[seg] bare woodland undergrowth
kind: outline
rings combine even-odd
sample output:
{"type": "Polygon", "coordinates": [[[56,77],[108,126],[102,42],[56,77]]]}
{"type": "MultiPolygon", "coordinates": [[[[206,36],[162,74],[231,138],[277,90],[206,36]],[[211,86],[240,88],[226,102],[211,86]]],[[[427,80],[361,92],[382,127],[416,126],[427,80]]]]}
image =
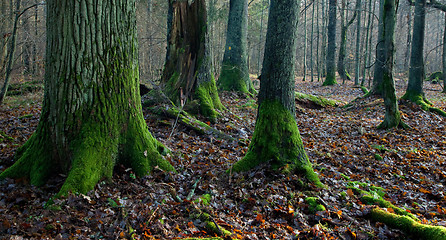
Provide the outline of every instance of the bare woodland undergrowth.
{"type": "MultiPolygon", "coordinates": [[[[226,170],[246,153],[248,145],[218,139],[209,135],[200,135],[179,125],[172,131],[175,119],[162,119],[145,111],[146,120],[151,133],[173,152],[166,157],[177,170],[177,175],[157,170],[149,177],[135,178],[132,170],[116,167],[113,182],[103,182],[87,195],[76,195],[54,200],[54,204],[46,204],[61,186],[64,176],[60,176],[41,188],[30,187],[25,179],[0,181],[0,239],[15,236],[38,239],[101,238],[169,239],[191,237],[211,237],[217,234],[205,227],[202,221],[193,217],[195,212],[206,212],[213,222],[232,233],[233,238],[260,239],[411,239],[404,233],[368,219],[369,210],[353,187],[383,195],[385,200],[415,215],[424,223],[446,226],[446,198],[444,190],[446,183],[446,122],[444,118],[422,110],[416,105],[400,102],[401,118],[413,128],[409,130],[377,130],[376,126],[382,121],[384,114],[383,100],[368,99],[348,109],[329,107],[319,109],[306,104],[297,106],[297,121],[307,153],[316,171],[327,188],[302,187],[299,176],[293,175],[288,177],[266,170],[259,169],[239,174],[227,174],[226,170]],[[314,212],[306,198],[314,197],[327,210],[314,212]]],[[[41,91],[8,98],[5,106],[0,107],[0,171],[13,164],[14,151],[30,137],[39,120],[41,91]]],[[[254,100],[231,93],[222,93],[221,100],[231,112],[225,112],[212,126],[238,139],[244,139],[248,143],[254,129],[257,106],[254,100]]],[[[352,84],[323,87],[321,82],[304,82],[297,80],[296,91],[342,101],[346,103],[363,94],[360,88],[353,88],[352,84]]],[[[441,93],[441,86],[425,82],[426,97],[441,109],[446,110],[446,95],[441,93]]],[[[403,93],[407,83],[398,79],[396,86],[399,98],[403,93]]]]}

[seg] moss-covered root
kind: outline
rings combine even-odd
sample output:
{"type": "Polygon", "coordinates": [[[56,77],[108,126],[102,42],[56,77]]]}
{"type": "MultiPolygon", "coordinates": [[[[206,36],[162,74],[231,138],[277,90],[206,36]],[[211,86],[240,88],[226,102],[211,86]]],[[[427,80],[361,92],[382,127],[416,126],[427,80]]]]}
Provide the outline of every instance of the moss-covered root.
{"type": "Polygon", "coordinates": [[[305,151],[295,119],[290,112],[283,107],[282,104],[275,100],[264,100],[260,105],[254,133],[249,149],[245,157],[233,165],[232,171],[238,172],[242,171],[246,171],[253,168],[259,164],[271,161],[272,166],[276,169],[282,168],[283,171],[288,173],[296,171],[305,174],[306,178],[318,186],[323,187],[317,175],[313,170],[305,151]]]}
{"type": "Polygon", "coordinates": [[[24,178],[29,179],[31,184],[38,186],[43,185],[50,176],[56,169],[51,163],[51,159],[50,158],[51,154],[47,145],[50,144],[43,140],[39,128],[31,137],[18,151],[16,155],[17,160],[12,166],[8,168],[0,174],[0,179],[11,178],[24,178]]]}
{"type": "Polygon", "coordinates": [[[370,215],[373,220],[384,223],[390,227],[399,229],[419,239],[442,240],[446,239],[446,228],[441,226],[434,226],[430,225],[422,224],[406,216],[402,216],[395,214],[387,212],[379,208],[376,208],[371,211],[370,215]]]}
{"type": "Polygon", "coordinates": [[[423,95],[410,92],[406,92],[404,96],[401,98],[412,102],[420,106],[423,110],[432,112],[444,117],[446,117],[446,112],[438,108],[432,106],[434,105],[428,101],[423,95]]]}
{"type": "Polygon", "coordinates": [[[249,74],[244,74],[240,68],[240,67],[233,64],[223,63],[222,69],[218,83],[218,89],[222,91],[233,91],[240,92],[249,96],[253,96],[257,92],[254,88],[252,83],[249,78],[249,74]]]}
{"type": "Polygon", "coordinates": [[[369,92],[369,90],[364,86],[360,86],[361,90],[362,90],[363,94],[368,94],[369,92]]]}
{"type": "Polygon", "coordinates": [[[337,83],[335,74],[328,74],[328,72],[325,80],[326,81],[324,81],[322,86],[329,86],[336,85],[337,83]]]}
{"type": "Polygon", "coordinates": [[[418,221],[418,218],[414,215],[401,208],[397,207],[390,202],[381,197],[385,194],[380,195],[375,193],[368,192],[358,188],[354,187],[348,187],[354,190],[361,195],[361,201],[365,203],[370,205],[375,204],[383,208],[390,208],[396,213],[400,215],[406,216],[415,220],[418,221]]]}
{"type": "MultiPolygon", "coordinates": [[[[128,126],[127,133],[121,141],[121,156],[118,158],[123,160],[124,165],[132,168],[135,172],[137,176],[144,176],[149,174],[154,168],[156,166],[165,171],[174,172],[175,170],[169,162],[162,157],[162,155],[166,150],[165,146],[163,145],[154,138],[146,128],[136,127],[131,123],[135,123],[138,121],[130,121],[128,126]]],[[[142,121],[140,124],[145,126],[145,122],[142,121]]]]}
{"type": "Polygon", "coordinates": [[[216,110],[223,110],[224,108],[219,97],[214,77],[212,74],[211,80],[204,82],[197,86],[196,93],[196,97],[200,103],[200,111],[202,115],[208,118],[212,121],[215,121],[219,114],[216,110]]]}

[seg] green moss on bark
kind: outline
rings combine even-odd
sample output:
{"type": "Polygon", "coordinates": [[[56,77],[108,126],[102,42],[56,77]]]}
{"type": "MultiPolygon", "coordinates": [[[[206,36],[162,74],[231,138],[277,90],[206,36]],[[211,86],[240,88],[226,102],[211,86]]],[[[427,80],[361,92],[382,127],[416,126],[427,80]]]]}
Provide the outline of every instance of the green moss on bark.
{"type": "Polygon", "coordinates": [[[441,226],[433,226],[425,224],[422,224],[407,216],[401,216],[396,214],[390,213],[378,208],[372,210],[370,215],[373,220],[381,222],[393,228],[396,228],[408,233],[408,234],[412,235],[418,239],[441,240],[446,239],[446,228],[441,226]]]}
{"type": "Polygon", "coordinates": [[[337,84],[336,77],[335,73],[327,73],[327,75],[325,81],[323,82],[323,86],[330,86],[335,85],[337,84]]]}
{"type": "Polygon", "coordinates": [[[218,86],[219,90],[228,91],[234,91],[239,92],[250,95],[255,94],[256,92],[249,78],[249,75],[242,72],[239,66],[227,63],[223,63],[222,70],[218,82],[218,86]]]}
{"type": "Polygon", "coordinates": [[[211,80],[202,83],[197,86],[196,91],[196,97],[200,103],[200,111],[202,115],[208,118],[212,121],[215,121],[219,114],[216,110],[220,110],[224,109],[224,108],[219,98],[214,76],[212,74],[211,80]]]}
{"type": "Polygon", "coordinates": [[[270,162],[275,169],[281,168],[285,172],[299,172],[304,174],[308,180],[319,186],[323,186],[317,175],[313,170],[308,158],[305,152],[298,128],[295,119],[290,112],[283,107],[282,104],[275,100],[264,100],[259,107],[259,111],[254,133],[249,149],[245,157],[233,165],[232,171],[238,172],[242,171],[246,171],[251,169],[262,163],[270,162]]]}

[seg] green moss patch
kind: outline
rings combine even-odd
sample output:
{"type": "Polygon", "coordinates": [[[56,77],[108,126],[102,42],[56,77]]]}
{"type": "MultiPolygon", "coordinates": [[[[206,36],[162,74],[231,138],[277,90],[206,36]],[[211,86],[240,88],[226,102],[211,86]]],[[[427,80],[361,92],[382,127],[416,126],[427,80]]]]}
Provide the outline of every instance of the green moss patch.
{"type": "Polygon", "coordinates": [[[312,213],[314,213],[318,211],[325,211],[326,209],[323,205],[319,204],[318,203],[318,198],[316,197],[307,197],[305,200],[305,201],[309,206],[309,211],[312,213]]]}
{"type": "Polygon", "coordinates": [[[386,208],[391,208],[396,213],[400,215],[407,216],[415,220],[419,220],[416,216],[403,209],[397,207],[388,201],[383,198],[385,194],[385,190],[383,188],[372,185],[366,183],[354,182],[349,182],[347,187],[353,190],[359,195],[362,202],[369,205],[373,205],[375,204],[381,207],[386,208]],[[369,189],[367,191],[362,189],[369,189]]]}

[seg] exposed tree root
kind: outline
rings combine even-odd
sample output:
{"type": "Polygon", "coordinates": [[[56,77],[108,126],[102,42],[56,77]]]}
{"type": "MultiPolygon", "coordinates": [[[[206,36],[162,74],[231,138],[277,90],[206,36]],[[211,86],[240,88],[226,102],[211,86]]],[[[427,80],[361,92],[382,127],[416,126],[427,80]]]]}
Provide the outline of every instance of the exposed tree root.
{"type": "Polygon", "coordinates": [[[419,94],[414,94],[409,92],[405,92],[407,93],[402,97],[402,99],[407,100],[419,106],[424,110],[427,111],[432,112],[441,116],[446,117],[446,112],[438,108],[435,107],[434,108],[432,103],[428,101],[425,97],[419,94]]]}
{"type": "Polygon", "coordinates": [[[237,139],[212,127],[205,123],[197,119],[181,109],[177,107],[163,94],[158,90],[154,90],[149,93],[148,99],[144,100],[143,106],[151,108],[151,112],[161,116],[177,120],[179,124],[181,124],[190,129],[195,131],[199,134],[203,135],[210,134],[214,136],[218,139],[222,139],[230,141],[235,141],[242,145],[246,144],[243,140],[237,139]]]}
{"type": "Polygon", "coordinates": [[[379,208],[374,208],[369,215],[373,220],[384,223],[390,227],[399,229],[419,239],[442,240],[446,239],[446,228],[441,226],[435,226],[424,224],[422,224],[407,216],[403,216],[396,214],[388,212],[379,208]]]}

